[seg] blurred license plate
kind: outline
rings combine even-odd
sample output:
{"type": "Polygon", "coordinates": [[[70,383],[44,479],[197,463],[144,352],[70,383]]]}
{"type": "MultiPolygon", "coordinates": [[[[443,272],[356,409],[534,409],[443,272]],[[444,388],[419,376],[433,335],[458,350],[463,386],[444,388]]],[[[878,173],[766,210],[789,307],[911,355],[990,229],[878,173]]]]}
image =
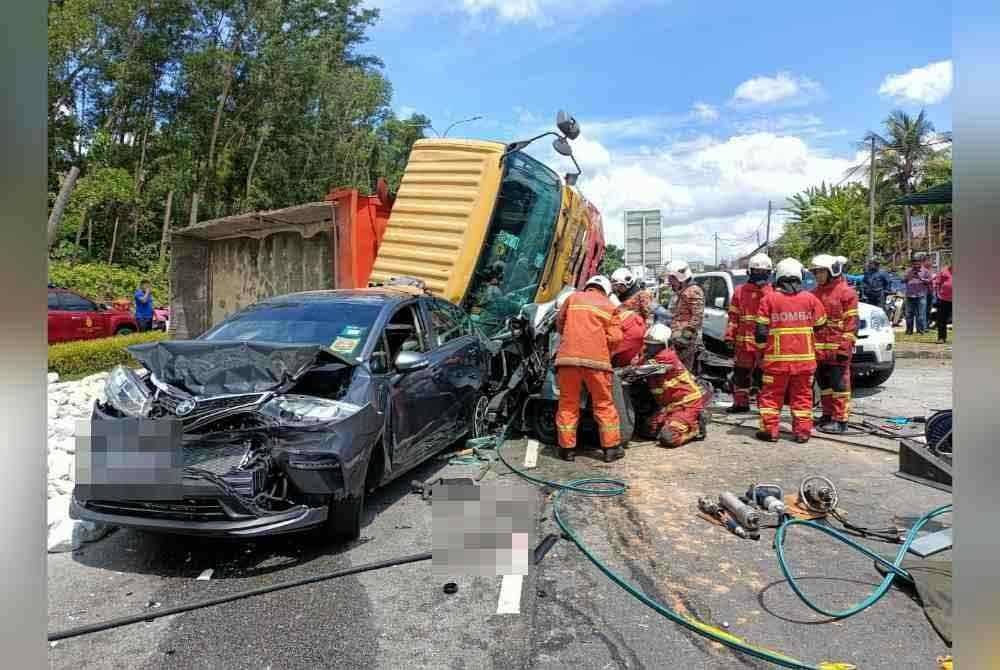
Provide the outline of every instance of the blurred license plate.
{"type": "Polygon", "coordinates": [[[177,419],[153,420],[141,418],[118,419],[83,422],[78,426],[76,440],[76,497],[82,500],[169,500],[182,498],[183,456],[183,423],[177,419]]]}

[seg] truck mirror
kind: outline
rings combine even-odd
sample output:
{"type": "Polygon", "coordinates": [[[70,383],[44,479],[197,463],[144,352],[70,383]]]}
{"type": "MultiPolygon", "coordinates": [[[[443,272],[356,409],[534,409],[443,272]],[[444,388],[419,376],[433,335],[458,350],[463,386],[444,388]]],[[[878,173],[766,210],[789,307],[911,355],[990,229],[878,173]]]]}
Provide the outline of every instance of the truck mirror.
{"type": "Polygon", "coordinates": [[[560,110],[557,115],[557,127],[568,139],[575,139],[579,136],[580,132],[579,124],[577,122],[570,114],[562,110],[560,110]]]}
{"type": "Polygon", "coordinates": [[[552,142],[553,149],[560,154],[567,157],[572,156],[572,148],[565,137],[558,137],[552,142]]]}

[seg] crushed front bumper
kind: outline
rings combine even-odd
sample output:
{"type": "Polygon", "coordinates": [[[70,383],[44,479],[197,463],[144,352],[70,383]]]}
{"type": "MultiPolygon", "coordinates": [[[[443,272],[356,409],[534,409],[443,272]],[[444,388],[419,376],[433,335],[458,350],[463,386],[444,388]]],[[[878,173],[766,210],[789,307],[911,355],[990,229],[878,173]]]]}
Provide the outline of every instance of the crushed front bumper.
{"type": "Polygon", "coordinates": [[[317,507],[297,506],[285,511],[258,516],[237,514],[225,499],[196,498],[188,500],[159,502],[101,501],[79,501],[74,497],[71,502],[69,513],[71,518],[155,532],[213,537],[243,538],[297,532],[318,526],[326,521],[328,510],[326,506],[317,507]]]}

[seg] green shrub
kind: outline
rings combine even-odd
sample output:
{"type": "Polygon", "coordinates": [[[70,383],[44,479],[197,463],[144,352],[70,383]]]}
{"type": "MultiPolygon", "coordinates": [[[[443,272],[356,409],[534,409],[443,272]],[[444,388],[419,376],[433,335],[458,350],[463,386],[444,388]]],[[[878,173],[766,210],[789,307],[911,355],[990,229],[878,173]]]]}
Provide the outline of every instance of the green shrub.
{"type": "Polygon", "coordinates": [[[126,347],[135,344],[165,339],[167,335],[160,330],[121,336],[54,344],[48,347],[48,370],[59,374],[61,378],[75,379],[103,371],[120,364],[138,367],[139,365],[128,352],[126,347]]]}
{"type": "Polygon", "coordinates": [[[140,268],[98,263],[83,263],[72,265],[67,262],[52,260],[49,265],[49,282],[61,287],[76,291],[95,301],[110,303],[117,298],[126,298],[131,300],[142,279],[150,280],[155,305],[168,306],[170,298],[168,276],[165,269],[157,267],[151,268],[147,271],[140,268]]]}

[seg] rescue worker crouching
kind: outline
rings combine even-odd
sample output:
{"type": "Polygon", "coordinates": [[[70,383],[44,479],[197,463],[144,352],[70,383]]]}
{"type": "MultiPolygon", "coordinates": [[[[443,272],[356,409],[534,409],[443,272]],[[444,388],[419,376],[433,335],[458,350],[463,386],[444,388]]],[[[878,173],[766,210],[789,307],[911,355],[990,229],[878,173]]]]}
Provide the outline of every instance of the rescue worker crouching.
{"type": "Polygon", "coordinates": [[[763,346],[757,344],[754,337],[758,308],[763,297],[773,291],[769,283],[772,270],[772,261],[767,255],[760,253],[750,258],[748,265],[748,281],[736,289],[729,307],[725,341],[734,348],[733,395],[733,405],[725,411],[729,414],[750,412],[750,393],[755,369],[760,369],[763,346]]]}
{"type": "Polygon", "coordinates": [[[810,269],[816,277],[817,285],[813,292],[823,305],[827,316],[825,327],[817,331],[816,346],[817,369],[816,377],[821,393],[822,415],[819,421],[819,429],[824,432],[843,434],[846,430],[850,411],[851,387],[850,366],[854,350],[858,323],[858,295],[848,284],[843,274],[843,258],[822,254],[812,258],[810,269]]]}
{"type": "Polygon", "coordinates": [[[644,325],[648,325],[652,318],[654,308],[653,299],[650,293],[642,288],[634,274],[627,268],[622,267],[614,271],[611,276],[612,287],[615,295],[620,300],[622,308],[631,312],[637,313],[643,321],[644,325]]]}
{"type": "Polygon", "coordinates": [[[812,382],[816,366],[815,331],[826,324],[826,316],[823,304],[811,293],[802,291],[803,265],[794,259],[788,258],[778,263],[775,269],[775,289],[761,299],[755,329],[755,342],[764,345],[763,360],[763,385],[758,398],[760,429],[756,435],[758,439],[771,442],[778,441],[780,411],[787,393],[792,416],[793,431],[796,443],[806,443],[811,435],[813,419],[812,410],[813,401],[812,382]]]}
{"type": "Polygon", "coordinates": [[[678,295],[674,305],[670,327],[673,334],[672,345],[686,368],[694,374],[698,374],[697,363],[701,348],[702,328],[705,304],[704,291],[692,279],[693,275],[687,263],[683,261],[671,261],[666,268],[667,277],[672,290],[678,295]]]}
{"type": "Polygon", "coordinates": [[[567,461],[574,461],[582,389],[586,387],[590,397],[593,415],[598,427],[605,463],[625,456],[620,435],[619,416],[613,399],[611,353],[623,339],[620,316],[609,299],[612,290],[610,281],[605,276],[595,276],[588,280],[583,291],[570,294],[560,308],[557,319],[557,329],[560,334],[560,342],[555,362],[558,383],[560,390],[556,419],[560,456],[567,461]]]}
{"type": "Polygon", "coordinates": [[[704,439],[707,434],[707,418],[704,411],[707,400],[706,395],[677,355],[668,345],[671,337],[671,328],[662,324],[654,324],[645,332],[643,353],[632,364],[658,364],[667,367],[663,374],[652,375],[646,378],[647,385],[659,408],[646,422],[643,428],[644,436],[650,439],[657,439],[663,447],[678,447],[691,441],[704,439]]]}

